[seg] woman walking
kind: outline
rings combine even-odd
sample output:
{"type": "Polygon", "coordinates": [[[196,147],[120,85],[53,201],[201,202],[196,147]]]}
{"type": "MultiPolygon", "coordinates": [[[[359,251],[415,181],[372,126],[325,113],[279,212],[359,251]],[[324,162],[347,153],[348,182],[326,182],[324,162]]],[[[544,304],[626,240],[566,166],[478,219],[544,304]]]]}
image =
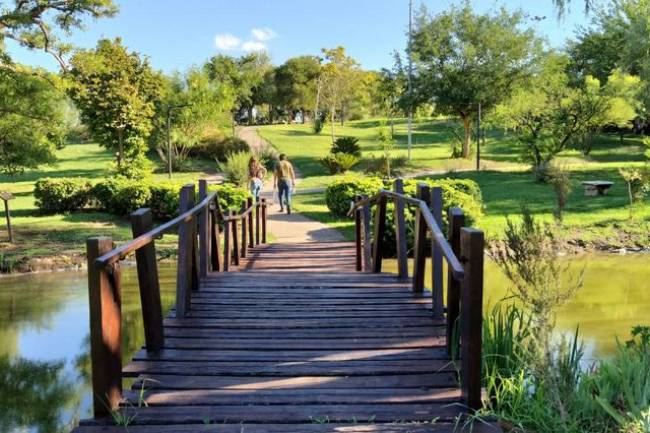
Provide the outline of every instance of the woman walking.
{"type": "Polygon", "coordinates": [[[249,160],[248,169],[249,186],[251,194],[252,194],[256,202],[259,202],[260,196],[263,186],[263,181],[267,171],[263,165],[259,161],[257,157],[253,155],[249,160]]]}

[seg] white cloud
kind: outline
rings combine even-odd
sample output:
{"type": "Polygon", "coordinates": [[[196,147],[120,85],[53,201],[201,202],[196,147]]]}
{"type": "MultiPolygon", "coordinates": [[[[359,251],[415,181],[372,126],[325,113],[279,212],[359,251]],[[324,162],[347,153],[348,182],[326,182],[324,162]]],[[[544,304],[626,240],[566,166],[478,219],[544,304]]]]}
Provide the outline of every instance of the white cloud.
{"type": "Polygon", "coordinates": [[[241,47],[244,51],[253,52],[260,51],[264,51],[266,50],[266,46],[263,42],[257,41],[248,41],[243,43],[241,47]]]}
{"type": "Polygon", "coordinates": [[[277,35],[275,31],[269,28],[253,28],[251,31],[254,40],[264,42],[275,38],[277,35]]]}
{"type": "Polygon", "coordinates": [[[215,44],[218,49],[225,50],[233,50],[238,48],[241,44],[241,40],[235,36],[231,34],[219,34],[215,36],[215,44]]]}

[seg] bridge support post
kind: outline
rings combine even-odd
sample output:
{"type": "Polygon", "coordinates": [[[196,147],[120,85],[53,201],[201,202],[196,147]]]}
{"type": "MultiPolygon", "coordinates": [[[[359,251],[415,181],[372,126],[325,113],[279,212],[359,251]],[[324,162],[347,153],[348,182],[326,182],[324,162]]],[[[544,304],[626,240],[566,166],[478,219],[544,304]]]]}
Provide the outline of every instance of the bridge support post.
{"type": "MultiPolygon", "coordinates": [[[[454,278],[452,270],[448,268],[447,285],[447,319],[446,324],[447,348],[448,354],[454,358],[459,357],[457,352],[459,332],[458,325],[458,319],[460,307],[460,297],[461,285],[459,281],[454,278]]],[[[465,218],[461,208],[450,208],[448,211],[448,241],[455,256],[460,258],[460,232],[465,223],[465,218]]]]}
{"type": "Polygon", "coordinates": [[[248,243],[249,247],[255,247],[254,236],[254,226],[253,228],[254,220],[253,198],[249,197],[247,200],[247,209],[251,209],[248,215],[248,237],[249,235],[248,243]]]}
{"type": "Polygon", "coordinates": [[[470,409],[477,410],[481,407],[482,328],[482,310],[484,266],[484,235],[482,231],[471,228],[462,228],[460,234],[461,256],[464,262],[465,277],[462,285],[460,315],[461,371],[461,390],[463,398],[470,409]]]}
{"type": "MultiPolygon", "coordinates": [[[[355,268],[357,272],[363,271],[362,254],[362,218],[361,209],[355,208],[354,212],[355,224],[355,268]]],[[[361,199],[361,195],[357,195],[354,200],[354,204],[358,203],[361,199]]]]}
{"type": "MultiPolygon", "coordinates": [[[[433,313],[434,317],[439,318],[444,317],[443,284],[443,261],[442,252],[435,242],[431,242],[432,287],[432,299],[433,313]]],[[[442,187],[431,187],[430,207],[434,218],[439,228],[442,228],[442,187]]]]}
{"type": "MultiPolygon", "coordinates": [[[[145,336],[146,347],[147,351],[156,351],[161,349],[164,345],[163,322],[155,244],[153,240],[136,251],[136,261],[145,336]]],[[[153,229],[153,220],[151,210],[147,208],[141,208],[131,214],[132,231],[134,238],[146,233],[153,229]]]]}
{"type": "MultiPolygon", "coordinates": [[[[176,316],[179,318],[185,317],[186,313],[190,306],[190,300],[191,292],[194,281],[195,268],[196,264],[194,247],[196,240],[196,235],[195,231],[196,223],[196,219],[193,218],[180,224],[178,237],[177,272],[176,316]]],[[[192,208],[194,194],[194,184],[189,184],[182,187],[180,193],[180,212],[182,213],[192,208]]]]}
{"type": "MultiPolygon", "coordinates": [[[[232,259],[231,244],[231,221],[225,218],[224,223],[224,243],[223,266],[223,272],[229,272],[232,259]]],[[[232,211],[228,210],[226,214],[226,218],[232,216],[232,211]]]]}
{"type": "Polygon", "coordinates": [[[104,268],[96,265],[95,260],[102,255],[112,250],[113,246],[112,238],[107,237],[96,237],[87,239],[86,243],[88,266],[91,362],[93,394],[93,410],[96,417],[109,415],[111,411],[117,409],[122,398],[121,331],[121,295],[119,262],[113,264],[111,268],[104,268]]]}
{"type": "MultiPolygon", "coordinates": [[[[425,267],[426,259],[427,225],[421,210],[417,207],[415,217],[415,234],[414,257],[412,285],[413,291],[417,293],[422,293],[424,288],[425,267]]],[[[416,189],[416,198],[424,201],[430,204],[431,195],[429,185],[422,183],[418,183],[416,189]]]]}
{"type": "Polygon", "coordinates": [[[381,194],[377,202],[377,208],[375,216],[373,254],[372,262],[373,272],[376,273],[380,273],[382,269],[383,249],[383,245],[386,222],[386,212],[387,198],[381,194]]]}
{"type": "MultiPolygon", "coordinates": [[[[199,247],[199,276],[201,279],[207,277],[211,243],[210,238],[209,209],[207,207],[198,215],[199,247]]],[[[199,179],[199,202],[206,198],[208,194],[208,187],[207,180],[203,179],[199,179]]]]}
{"type": "MultiPolygon", "coordinates": [[[[231,221],[232,235],[233,259],[233,263],[235,266],[239,266],[240,262],[239,258],[240,256],[239,244],[238,221],[236,218],[231,221]]],[[[231,210],[231,215],[235,214],[231,210]]]]}
{"type": "MultiPolygon", "coordinates": [[[[404,201],[399,198],[394,198],[394,220],[397,256],[398,274],[399,278],[405,279],[408,278],[408,263],[407,250],[406,227],[404,211],[404,201]]],[[[394,180],[393,187],[393,191],[398,194],[404,195],[403,180],[404,179],[398,178],[394,180]]]]}
{"type": "Polygon", "coordinates": [[[260,232],[261,208],[261,204],[259,200],[258,200],[255,205],[255,246],[259,245],[260,243],[260,232]]]}
{"type": "MultiPolygon", "coordinates": [[[[211,231],[210,229],[211,237],[211,253],[212,271],[222,271],[223,263],[223,257],[220,246],[220,232],[219,225],[218,212],[215,204],[215,208],[210,210],[210,223],[211,231]]],[[[215,203],[218,203],[218,198],[219,197],[215,198],[215,203]]]]}
{"type": "Polygon", "coordinates": [[[266,199],[262,197],[261,201],[262,201],[261,207],[262,211],[262,244],[266,244],[267,242],[267,206],[266,199]]]}
{"type": "MultiPolygon", "coordinates": [[[[248,233],[247,225],[248,217],[244,215],[241,219],[241,248],[240,255],[242,258],[246,258],[247,252],[247,231],[248,233]]],[[[246,201],[243,201],[241,208],[242,214],[246,208],[246,201]]]]}

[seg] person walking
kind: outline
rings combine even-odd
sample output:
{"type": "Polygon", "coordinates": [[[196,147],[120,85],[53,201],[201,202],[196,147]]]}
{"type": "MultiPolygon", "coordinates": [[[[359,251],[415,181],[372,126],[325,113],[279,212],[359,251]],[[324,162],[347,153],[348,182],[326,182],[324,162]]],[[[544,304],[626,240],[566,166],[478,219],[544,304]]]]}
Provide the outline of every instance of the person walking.
{"type": "Polygon", "coordinates": [[[249,186],[251,194],[252,194],[256,202],[259,202],[260,196],[263,186],[263,180],[266,175],[267,171],[265,167],[260,163],[257,157],[254,155],[249,159],[248,170],[249,186]]]}
{"type": "Polygon", "coordinates": [[[284,212],[284,206],[286,203],[287,213],[291,215],[291,194],[293,189],[295,189],[295,173],[292,164],[287,159],[286,154],[280,154],[278,163],[276,165],[274,172],[274,186],[276,186],[278,190],[278,195],[280,207],[280,212],[284,212]]]}

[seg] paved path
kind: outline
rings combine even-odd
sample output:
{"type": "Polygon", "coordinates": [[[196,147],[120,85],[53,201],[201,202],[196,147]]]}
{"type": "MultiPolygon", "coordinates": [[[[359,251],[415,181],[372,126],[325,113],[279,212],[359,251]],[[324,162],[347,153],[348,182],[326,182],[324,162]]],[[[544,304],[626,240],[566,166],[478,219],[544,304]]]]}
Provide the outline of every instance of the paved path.
{"type": "MultiPolygon", "coordinates": [[[[269,229],[274,238],[275,242],[282,243],[313,242],[339,242],[345,240],[341,233],[336,230],[331,228],[324,224],[313,220],[294,211],[291,215],[279,212],[279,206],[277,196],[274,197],[273,188],[272,176],[269,176],[265,183],[262,197],[266,198],[269,205],[268,211],[269,229]]],[[[238,129],[237,133],[239,137],[248,142],[251,149],[256,150],[270,146],[267,141],[260,137],[255,126],[249,127],[242,127],[238,129]]],[[[298,185],[300,182],[300,174],[296,169],[297,181],[298,185]]]]}

